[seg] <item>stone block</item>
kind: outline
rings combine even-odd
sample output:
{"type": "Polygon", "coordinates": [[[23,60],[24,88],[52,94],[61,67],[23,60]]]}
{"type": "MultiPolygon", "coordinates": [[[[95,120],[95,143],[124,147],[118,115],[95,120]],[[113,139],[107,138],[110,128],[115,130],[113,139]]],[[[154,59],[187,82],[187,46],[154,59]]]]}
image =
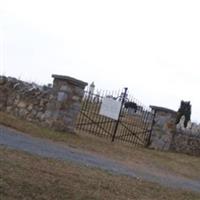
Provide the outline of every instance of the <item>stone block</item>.
{"type": "Polygon", "coordinates": [[[29,112],[24,108],[20,108],[18,112],[18,114],[19,116],[25,118],[23,117],[27,117],[26,116],[29,112]]]}
{"type": "Polygon", "coordinates": [[[30,111],[33,109],[33,105],[31,103],[29,106],[28,104],[27,110],[30,111]]]}
{"type": "Polygon", "coordinates": [[[67,100],[68,95],[64,92],[58,92],[57,99],[57,101],[62,102],[67,100]]]}
{"type": "Polygon", "coordinates": [[[6,106],[6,110],[9,114],[11,112],[13,108],[11,107],[13,106],[8,106],[7,108],[6,106]]]}
{"type": "Polygon", "coordinates": [[[27,105],[25,102],[21,101],[17,104],[17,107],[21,108],[25,108],[27,105]]]}
{"type": "Polygon", "coordinates": [[[46,119],[48,119],[52,116],[52,112],[48,110],[44,113],[46,119]]]}
{"type": "Polygon", "coordinates": [[[68,93],[72,93],[72,89],[68,86],[70,85],[68,85],[64,84],[66,85],[61,85],[60,90],[61,91],[68,93]]]}
{"type": "Polygon", "coordinates": [[[76,96],[76,95],[72,97],[72,100],[75,101],[81,101],[81,97],[80,96],[76,96]]]}

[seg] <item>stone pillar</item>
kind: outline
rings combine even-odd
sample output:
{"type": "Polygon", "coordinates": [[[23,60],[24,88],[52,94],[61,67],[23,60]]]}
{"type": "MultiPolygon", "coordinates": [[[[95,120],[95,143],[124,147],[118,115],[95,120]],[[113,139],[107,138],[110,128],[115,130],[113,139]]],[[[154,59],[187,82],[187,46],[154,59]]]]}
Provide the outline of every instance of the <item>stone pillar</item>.
{"type": "Polygon", "coordinates": [[[4,111],[6,110],[6,106],[8,99],[8,89],[5,87],[4,87],[7,81],[7,78],[4,76],[0,76],[0,111],[4,111]]]}
{"type": "Polygon", "coordinates": [[[174,135],[176,132],[176,126],[175,122],[176,116],[176,111],[171,110],[166,108],[154,106],[150,106],[155,112],[154,127],[153,127],[151,139],[149,148],[160,150],[164,150],[165,151],[170,150],[173,140],[174,135]]]}
{"type": "Polygon", "coordinates": [[[68,76],[54,75],[51,76],[54,78],[53,85],[53,94],[54,98],[52,102],[49,105],[48,109],[53,116],[53,118],[51,122],[51,127],[55,129],[56,130],[62,131],[66,131],[72,133],[76,132],[75,131],[75,123],[78,115],[80,111],[81,101],[82,98],[84,94],[84,89],[87,84],[88,83],[73,78],[68,76]]]}

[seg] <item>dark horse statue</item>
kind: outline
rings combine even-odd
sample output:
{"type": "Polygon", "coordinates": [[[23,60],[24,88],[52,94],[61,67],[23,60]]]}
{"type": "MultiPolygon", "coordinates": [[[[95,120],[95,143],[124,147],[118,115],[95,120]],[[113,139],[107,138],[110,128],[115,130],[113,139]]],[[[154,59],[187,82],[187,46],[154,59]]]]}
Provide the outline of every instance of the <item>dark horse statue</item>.
{"type": "Polygon", "coordinates": [[[186,102],[188,101],[181,101],[180,108],[178,110],[176,118],[176,124],[177,124],[179,123],[182,116],[185,116],[184,127],[186,128],[188,123],[190,120],[191,112],[191,108],[190,101],[186,102]]]}
{"type": "Polygon", "coordinates": [[[130,109],[128,108],[133,109],[134,109],[135,113],[137,110],[137,104],[134,102],[128,101],[124,103],[124,107],[127,109],[130,109]]]}

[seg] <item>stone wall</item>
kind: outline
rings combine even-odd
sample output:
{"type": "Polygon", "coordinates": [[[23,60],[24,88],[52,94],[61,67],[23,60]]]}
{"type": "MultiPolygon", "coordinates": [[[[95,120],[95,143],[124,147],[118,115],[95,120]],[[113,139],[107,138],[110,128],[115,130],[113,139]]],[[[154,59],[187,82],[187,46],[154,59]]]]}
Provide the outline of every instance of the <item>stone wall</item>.
{"type": "Polygon", "coordinates": [[[54,77],[53,87],[47,86],[40,86],[36,84],[32,83],[28,83],[11,77],[0,76],[0,111],[2,111],[23,119],[40,124],[42,126],[53,128],[53,129],[63,131],[74,132],[76,118],[79,112],[80,108],[81,99],[83,95],[85,86],[88,84],[82,81],[66,76],[52,75],[53,79],[54,77]]]}
{"type": "Polygon", "coordinates": [[[200,134],[199,136],[191,134],[187,134],[186,132],[180,132],[178,130],[174,136],[171,146],[171,150],[177,152],[184,153],[197,156],[200,156],[200,134]]]}
{"type": "Polygon", "coordinates": [[[191,132],[192,131],[184,130],[180,129],[178,124],[177,127],[175,123],[176,116],[176,112],[172,110],[165,108],[155,106],[151,106],[151,107],[155,112],[154,126],[152,132],[152,134],[149,147],[154,149],[166,151],[172,151],[176,152],[189,154],[191,155],[200,156],[200,134],[191,132]]]}

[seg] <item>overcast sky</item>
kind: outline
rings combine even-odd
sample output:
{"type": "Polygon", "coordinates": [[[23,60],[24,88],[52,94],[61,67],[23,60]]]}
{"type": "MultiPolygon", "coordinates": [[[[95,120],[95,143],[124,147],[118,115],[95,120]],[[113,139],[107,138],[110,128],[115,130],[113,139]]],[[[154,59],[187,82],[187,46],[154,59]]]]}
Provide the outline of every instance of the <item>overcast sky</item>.
{"type": "Polygon", "coordinates": [[[0,74],[12,76],[28,81],[34,81],[41,84],[52,82],[51,74],[58,74],[71,76],[90,83],[93,81],[98,89],[117,90],[127,86],[134,97],[147,105],[161,106],[177,110],[181,100],[190,100],[192,104],[192,119],[200,123],[200,0],[170,0],[166,1],[160,0],[129,0],[103,0],[99,1],[93,0],[53,0],[0,0],[0,74]]]}

